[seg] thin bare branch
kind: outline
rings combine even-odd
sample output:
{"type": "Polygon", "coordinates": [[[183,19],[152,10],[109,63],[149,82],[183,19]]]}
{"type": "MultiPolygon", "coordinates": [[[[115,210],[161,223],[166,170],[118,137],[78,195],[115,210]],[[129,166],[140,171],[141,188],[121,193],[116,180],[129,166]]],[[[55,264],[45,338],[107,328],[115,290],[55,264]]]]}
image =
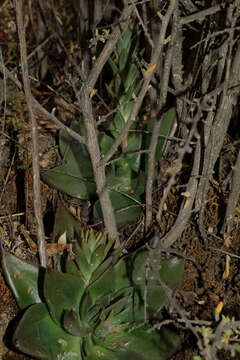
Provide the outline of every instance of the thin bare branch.
{"type": "MultiPolygon", "coordinates": [[[[103,216],[105,226],[110,238],[114,239],[116,247],[120,245],[115,216],[109,194],[106,178],[105,169],[106,163],[99,166],[101,159],[101,154],[99,146],[96,128],[96,123],[93,114],[92,104],[90,94],[104,66],[112,52],[122,32],[130,21],[131,7],[126,4],[119,20],[119,26],[116,27],[111,37],[107,42],[99,56],[95,62],[87,77],[82,73],[82,79],[86,78],[80,90],[77,94],[79,105],[82,108],[83,120],[85,124],[87,133],[87,140],[86,144],[90,155],[92,165],[98,194],[103,216]]],[[[86,62],[87,57],[85,56],[82,60],[82,69],[88,68],[88,64],[86,62]]]]}
{"type": "Polygon", "coordinates": [[[122,33],[129,23],[130,19],[131,11],[131,6],[125,6],[124,10],[123,11],[119,20],[119,25],[117,26],[116,27],[111,35],[111,37],[107,42],[104,47],[101,53],[98,57],[93,66],[91,70],[87,81],[88,83],[88,88],[93,89],[98,78],[103,68],[103,67],[109,58],[122,33]]]}
{"type": "Polygon", "coordinates": [[[214,14],[223,9],[221,5],[216,5],[214,6],[209,8],[190,15],[183,18],[182,17],[180,21],[182,25],[188,24],[194,21],[198,20],[202,20],[207,16],[213,15],[214,14]]]}
{"type": "MultiPolygon", "coordinates": [[[[175,223],[171,229],[160,241],[162,247],[168,248],[173,245],[176,240],[180,237],[183,231],[186,227],[192,212],[192,209],[194,202],[197,190],[200,161],[200,139],[198,139],[196,148],[195,152],[193,168],[192,170],[190,179],[188,183],[187,188],[183,195],[187,198],[184,200],[180,211],[177,219],[175,223]]],[[[161,213],[159,211],[158,218],[158,222],[160,219],[161,213]]]]}
{"type": "Polygon", "coordinates": [[[42,114],[46,116],[54,122],[60,128],[66,130],[71,137],[75,139],[81,143],[86,144],[86,139],[82,136],[73,130],[71,129],[60,121],[58,120],[54,114],[48,112],[32,95],[33,104],[38,111],[42,114]]]}
{"type": "Polygon", "coordinates": [[[37,225],[38,247],[40,262],[43,267],[47,267],[47,257],[45,243],[45,236],[43,223],[42,216],[42,211],[40,191],[40,177],[39,160],[38,137],[38,126],[33,109],[33,105],[29,77],[27,59],[26,38],[25,37],[23,19],[22,0],[16,0],[15,4],[16,8],[16,14],[20,47],[21,60],[22,74],[25,93],[28,110],[31,121],[32,127],[31,126],[32,134],[32,155],[33,177],[33,191],[34,211],[36,219],[37,225]]]}
{"type": "Polygon", "coordinates": [[[232,186],[228,201],[226,213],[225,218],[225,222],[222,230],[225,236],[230,236],[230,235],[233,229],[235,213],[236,213],[236,207],[239,199],[240,193],[240,151],[239,151],[235,165],[233,171],[232,186]]]}
{"type": "MultiPolygon", "coordinates": [[[[101,166],[107,164],[115,153],[125,137],[133,124],[136,120],[139,109],[148,90],[149,86],[154,74],[154,70],[152,71],[146,71],[143,84],[139,93],[135,100],[131,114],[122,131],[118,136],[110,149],[101,161],[99,165],[101,166]]],[[[167,17],[167,13],[163,20],[160,34],[158,40],[158,42],[155,47],[149,67],[151,69],[155,65],[160,66],[159,62],[159,58],[163,50],[167,26],[169,22],[171,14],[167,17]]],[[[175,4],[175,0],[171,2],[175,4]]]]}
{"type": "Polygon", "coordinates": [[[90,96],[90,91],[87,83],[82,87],[80,96],[79,101],[82,107],[83,118],[86,128],[88,137],[87,138],[87,145],[90,156],[97,188],[97,192],[101,206],[103,215],[104,223],[108,232],[109,236],[116,241],[115,245],[120,246],[118,232],[115,218],[109,194],[107,187],[105,171],[105,166],[98,166],[101,158],[100,147],[99,149],[98,139],[96,131],[95,122],[93,115],[93,111],[90,96]]]}
{"type": "Polygon", "coordinates": [[[2,130],[4,133],[5,129],[6,112],[7,100],[7,93],[6,78],[7,78],[4,64],[2,52],[2,48],[0,46],[0,67],[2,70],[3,76],[2,85],[0,82],[0,106],[2,105],[1,102],[5,103],[4,104],[3,115],[3,119],[2,130]]]}
{"type": "Polygon", "coordinates": [[[148,31],[148,30],[143,21],[135,4],[133,0],[130,0],[135,12],[140,24],[141,24],[142,27],[147,40],[148,40],[149,43],[152,48],[154,47],[154,44],[152,39],[148,31]]]}
{"type": "MultiPolygon", "coordinates": [[[[239,10],[235,12],[235,5],[231,4],[228,9],[227,20],[231,25],[232,30],[228,39],[228,51],[227,49],[228,56],[224,55],[224,59],[226,59],[226,65],[220,67],[220,72],[224,71],[225,75],[224,86],[221,94],[219,98],[218,106],[210,127],[209,124],[209,133],[207,139],[206,147],[204,152],[202,176],[199,183],[198,192],[196,197],[198,206],[200,208],[199,221],[199,228],[203,238],[207,243],[208,239],[204,225],[205,203],[206,205],[208,191],[216,162],[218,158],[223,145],[225,136],[231,119],[233,106],[237,103],[238,94],[234,88],[230,90],[229,87],[233,87],[239,83],[240,79],[239,61],[240,51],[240,46],[239,43],[233,54],[234,37],[235,25],[238,18],[239,10]]],[[[207,96],[205,101],[212,102],[212,98],[207,96]]]]}
{"type": "MultiPolygon", "coordinates": [[[[71,137],[72,137],[81,143],[86,144],[86,139],[82,136],[64,124],[53,114],[48,112],[32,95],[33,106],[35,107],[35,110],[38,110],[40,114],[41,114],[49,118],[54,123],[62,129],[65,129],[71,137]]],[[[22,85],[19,80],[16,79],[7,68],[8,67],[4,66],[4,70],[6,73],[6,77],[10,79],[21,91],[22,89],[22,85]]],[[[2,73],[3,69],[2,71],[0,67],[0,70],[2,73]]]]}
{"type": "MultiPolygon", "coordinates": [[[[148,162],[148,169],[146,187],[146,214],[145,227],[147,231],[151,223],[152,219],[152,194],[154,177],[155,163],[155,155],[159,136],[161,124],[161,117],[158,121],[156,118],[154,126],[149,149],[148,162]]],[[[168,86],[171,66],[172,62],[173,48],[170,42],[170,46],[167,53],[163,71],[162,82],[161,87],[160,100],[158,110],[159,113],[161,113],[166,102],[168,90],[168,86]]],[[[175,8],[178,4],[178,0],[171,0],[170,4],[166,14],[162,20],[162,24],[161,29],[159,36],[157,47],[162,48],[163,46],[166,35],[167,28],[175,8]]]]}

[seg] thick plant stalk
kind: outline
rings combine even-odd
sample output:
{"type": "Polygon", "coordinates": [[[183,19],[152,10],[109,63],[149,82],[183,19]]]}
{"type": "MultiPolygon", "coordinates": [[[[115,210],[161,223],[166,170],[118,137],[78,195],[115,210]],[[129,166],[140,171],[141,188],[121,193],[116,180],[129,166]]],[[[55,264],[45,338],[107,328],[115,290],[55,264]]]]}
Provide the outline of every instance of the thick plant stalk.
{"type": "Polygon", "coordinates": [[[16,14],[20,47],[21,60],[22,74],[27,105],[29,114],[31,121],[32,125],[31,129],[32,133],[32,155],[33,177],[33,193],[34,211],[36,219],[37,225],[38,247],[40,262],[43,267],[46,267],[47,263],[47,258],[45,246],[45,238],[43,222],[42,217],[42,213],[40,193],[40,181],[39,162],[38,139],[38,127],[36,119],[34,113],[28,70],[27,59],[26,41],[25,39],[22,10],[22,0],[16,0],[16,14]]]}

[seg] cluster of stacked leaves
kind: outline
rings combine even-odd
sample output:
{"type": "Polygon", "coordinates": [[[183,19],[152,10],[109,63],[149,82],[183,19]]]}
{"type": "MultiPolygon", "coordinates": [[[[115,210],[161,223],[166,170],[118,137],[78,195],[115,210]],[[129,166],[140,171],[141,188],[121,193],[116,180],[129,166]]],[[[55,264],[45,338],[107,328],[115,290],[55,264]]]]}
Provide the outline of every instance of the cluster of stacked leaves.
{"type": "Polygon", "coordinates": [[[151,250],[145,246],[130,254],[123,255],[120,249],[112,250],[112,243],[104,233],[81,230],[77,222],[63,207],[59,212],[57,221],[55,225],[55,234],[60,235],[64,227],[67,238],[72,238],[72,252],[58,255],[55,270],[44,269],[37,265],[26,262],[8,253],[2,253],[2,265],[6,279],[14,294],[20,308],[25,311],[15,331],[13,338],[15,346],[23,352],[39,359],[60,360],[71,360],[80,359],[93,360],[98,359],[117,360],[122,359],[155,360],[168,359],[178,348],[180,343],[179,338],[172,330],[163,328],[159,331],[152,326],[152,322],[158,312],[167,301],[167,295],[159,283],[159,279],[170,287],[180,286],[183,274],[183,261],[175,257],[162,261],[156,256],[154,248],[151,250]]]}
{"type": "MultiPolygon", "coordinates": [[[[134,220],[139,216],[141,209],[141,196],[144,192],[147,169],[147,155],[135,154],[140,151],[148,149],[155,119],[151,119],[145,124],[135,122],[112,160],[116,160],[106,167],[107,184],[118,227],[125,225],[134,220]]],[[[117,44],[113,57],[109,59],[109,64],[113,72],[113,79],[110,86],[106,87],[116,109],[115,114],[111,120],[105,123],[103,130],[97,130],[100,149],[103,157],[111,148],[115,140],[122,131],[129,118],[134,105],[134,100],[140,91],[143,80],[142,70],[138,56],[138,36],[134,30],[126,28],[117,44]]],[[[43,180],[59,190],[79,199],[95,201],[93,214],[94,220],[98,221],[102,219],[100,203],[97,199],[95,182],[90,157],[86,146],[72,139],[66,131],[62,130],[59,137],[59,145],[61,154],[64,160],[63,164],[43,173],[43,180]]],[[[160,136],[155,157],[156,162],[161,158],[166,141],[163,137],[168,135],[175,118],[175,110],[172,108],[163,115],[160,136]]],[[[71,124],[71,128],[86,137],[86,130],[83,123],[75,121],[71,124]]]]}

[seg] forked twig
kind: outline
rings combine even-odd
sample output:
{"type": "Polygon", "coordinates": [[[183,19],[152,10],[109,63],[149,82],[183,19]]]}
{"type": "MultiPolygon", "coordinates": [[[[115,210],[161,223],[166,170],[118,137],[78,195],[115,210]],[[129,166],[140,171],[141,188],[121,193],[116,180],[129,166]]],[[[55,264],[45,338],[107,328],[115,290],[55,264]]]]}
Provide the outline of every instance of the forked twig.
{"type": "MultiPolygon", "coordinates": [[[[116,27],[111,37],[107,42],[99,56],[95,62],[87,77],[83,72],[81,78],[85,79],[80,90],[77,95],[79,105],[82,109],[83,120],[86,126],[87,138],[86,144],[89,152],[93,169],[97,190],[97,192],[101,206],[105,226],[110,238],[115,239],[115,247],[120,245],[115,216],[109,194],[107,184],[105,171],[106,163],[101,163],[101,154],[97,136],[96,125],[93,113],[93,109],[90,94],[104,66],[112,52],[121,34],[121,32],[128,24],[130,20],[130,7],[126,5],[119,20],[119,26],[116,27]]],[[[82,63],[82,69],[87,68],[86,59],[83,58],[82,63]]]]}

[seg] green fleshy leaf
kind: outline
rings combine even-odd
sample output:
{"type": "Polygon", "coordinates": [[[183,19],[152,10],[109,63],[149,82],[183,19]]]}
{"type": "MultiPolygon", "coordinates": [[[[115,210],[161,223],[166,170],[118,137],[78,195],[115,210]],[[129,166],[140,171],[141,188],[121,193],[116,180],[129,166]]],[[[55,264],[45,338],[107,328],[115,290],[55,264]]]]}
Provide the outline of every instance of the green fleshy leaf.
{"type": "MultiPolygon", "coordinates": [[[[148,288],[142,287],[141,292],[143,296],[145,290],[146,290],[147,304],[147,318],[148,320],[153,319],[155,315],[156,317],[156,312],[159,312],[166,303],[167,301],[167,297],[165,292],[162,287],[158,284],[152,285],[150,281],[150,284],[146,286],[148,288]]],[[[144,320],[143,317],[143,308],[142,310],[141,319],[144,320]]]]}
{"type": "Polygon", "coordinates": [[[139,354],[133,351],[124,349],[124,351],[122,350],[123,351],[118,351],[116,354],[116,359],[119,360],[124,360],[128,359],[135,360],[145,360],[142,354],[139,354]]]}
{"type": "Polygon", "coordinates": [[[93,302],[94,302],[101,297],[105,295],[114,291],[115,287],[114,283],[115,275],[114,271],[111,265],[113,259],[109,257],[93,274],[92,281],[90,285],[88,286],[88,290],[91,295],[91,298],[93,302]]]}
{"type": "Polygon", "coordinates": [[[110,123],[109,128],[109,129],[114,137],[117,138],[122,130],[125,124],[124,118],[123,117],[120,111],[119,109],[114,116],[114,121],[110,123]]]}
{"type": "MultiPolygon", "coordinates": [[[[61,153],[65,160],[65,164],[63,164],[47,171],[42,174],[43,180],[48,184],[74,197],[82,199],[88,199],[96,194],[96,186],[93,177],[93,172],[89,154],[85,145],[72,138],[65,130],[61,130],[59,138],[60,148],[61,153]]],[[[72,122],[71,129],[84,135],[86,131],[83,125],[76,122],[72,122]]]]}
{"type": "MultiPolygon", "coordinates": [[[[142,136],[140,133],[134,132],[130,132],[128,135],[128,145],[125,151],[125,153],[129,154],[130,153],[136,152],[140,150],[141,150],[142,142],[142,136]]],[[[141,155],[139,154],[140,155],[135,155],[131,157],[126,159],[128,162],[132,170],[136,172],[137,173],[139,172],[140,166],[141,155]]]]}
{"type": "MultiPolygon", "coordinates": [[[[97,246],[96,242],[96,238],[93,233],[93,236],[91,236],[92,231],[93,232],[92,228],[91,230],[86,232],[82,230],[81,237],[77,243],[78,246],[79,244],[79,249],[78,247],[76,248],[77,254],[81,253],[81,255],[85,257],[88,264],[90,264],[91,257],[93,252],[94,252],[96,246],[97,246]]],[[[80,268],[81,264],[79,264],[79,266],[80,268]]]]}
{"type": "Polygon", "coordinates": [[[134,194],[132,195],[136,196],[137,199],[141,198],[140,197],[144,192],[145,191],[146,177],[144,173],[140,172],[140,173],[133,176],[132,177],[132,189],[134,190],[134,194]]]}
{"type": "Polygon", "coordinates": [[[56,360],[56,359],[67,360],[80,360],[82,359],[80,350],[81,348],[82,341],[80,337],[73,336],[64,331],[63,329],[55,324],[49,315],[48,310],[45,304],[41,303],[42,304],[36,304],[27,309],[20,321],[14,335],[13,341],[16,347],[23,352],[39,359],[56,360]]]}
{"type": "Polygon", "coordinates": [[[107,91],[109,95],[112,99],[112,100],[116,101],[117,97],[116,93],[114,92],[110,86],[106,84],[105,86],[106,86],[107,91]]]}
{"type": "Polygon", "coordinates": [[[8,284],[11,289],[20,308],[23,309],[26,307],[35,303],[40,303],[41,301],[38,289],[39,276],[40,266],[22,260],[11,254],[4,252],[2,256],[2,266],[4,273],[6,279],[8,284]]]}
{"type": "Polygon", "coordinates": [[[155,281],[150,280],[151,276],[150,268],[147,271],[147,266],[149,251],[144,247],[126,257],[126,261],[127,267],[131,281],[131,285],[136,289],[135,297],[139,297],[139,301],[135,305],[133,309],[133,315],[134,321],[141,322],[145,321],[144,316],[144,298],[146,295],[147,307],[147,319],[152,318],[156,311],[156,310],[160,310],[166,301],[166,297],[165,293],[159,284],[155,281]]]}
{"type": "Polygon", "coordinates": [[[123,258],[117,261],[118,257],[111,256],[107,258],[105,262],[95,271],[92,278],[92,282],[89,286],[88,289],[91,295],[93,302],[95,302],[102,297],[106,295],[114,292],[128,287],[131,285],[127,273],[126,264],[123,258]]]}
{"type": "Polygon", "coordinates": [[[90,281],[93,270],[90,263],[88,262],[87,258],[84,253],[82,249],[78,243],[76,243],[73,249],[73,251],[75,255],[75,261],[78,267],[80,274],[81,272],[81,277],[86,285],[88,285],[89,281],[90,281]]]}
{"type": "Polygon", "coordinates": [[[141,354],[143,360],[164,360],[168,359],[179,349],[180,345],[180,339],[178,335],[168,329],[164,328],[159,331],[150,331],[149,325],[144,327],[135,329],[130,333],[131,337],[125,348],[129,350],[133,351],[137,354],[141,354]]]}
{"type": "Polygon", "coordinates": [[[116,191],[111,190],[109,193],[110,193],[110,198],[114,209],[116,220],[117,223],[119,227],[130,223],[136,220],[140,214],[141,212],[141,207],[139,203],[140,198],[133,194],[128,197],[127,194],[125,195],[116,191]]]}
{"type": "Polygon", "coordinates": [[[119,67],[119,71],[121,74],[124,70],[128,61],[129,57],[129,55],[125,49],[122,49],[119,59],[118,63],[119,67]]]}
{"type": "Polygon", "coordinates": [[[93,253],[91,259],[91,263],[94,271],[95,269],[96,271],[96,269],[100,264],[103,261],[102,256],[104,253],[104,245],[100,245],[93,253]]]}
{"type": "Polygon", "coordinates": [[[132,42],[132,36],[133,32],[129,27],[125,29],[121,35],[120,39],[118,40],[117,45],[115,51],[114,51],[117,58],[118,59],[119,59],[122,51],[125,50],[127,54],[128,52],[129,54],[132,42]]]}
{"type": "Polygon", "coordinates": [[[116,92],[117,96],[115,100],[116,104],[117,103],[121,93],[122,87],[122,80],[120,74],[117,74],[115,80],[115,85],[114,90],[115,88],[115,94],[116,92]]]}
{"type": "Polygon", "coordinates": [[[88,290],[86,290],[82,298],[82,300],[80,306],[80,317],[83,322],[87,324],[92,328],[94,329],[97,325],[99,322],[98,316],[102,309],[100,309],[98,305],[94,304],[93,305],[92,298],[88,290]]]}
{"type": "Polygon", "coordinates": [[[115,352],[105,348],[104,346],[97,345],[93,343],[90,339],[90,337],[88,337],[85,342],[86,343],[88,343],[85,346],[85,355],[84,360],[97,360],[101,359],[112,360],[117,360],[116,355],[115,357],[115,352]]]}
{"type": "MultiPolygon", "coordinates": [[[[93,272],[90,285],[88,286],[91,286],[93,282],[94,282],[98,279],[102,277],[103,275],[104,274],[110,270],[114,263],[115,264],[117,262],[118,258],[116,260],[113,254],[110,254],[103,263],[99,265],[99,267],[93,272]]],[[[112,288],[112,285],[111,286],[112,288]]]]}
{"type": "Polygon", "coordinates": [[[127,287],[106,295],[98,300],[96,307],[100,307],[98,313],[96,313],[96,317],[98,317],[98,325],[95,329],[94,336],[96,343],[101,343],[100,338],[105,338],[105,345],[117,342],[113,335],[110,336],[110,339],[106,339],[108,332],[113,331],[117,336],[126,336],[126,331],[130,330],[133,324],[133,307],[137,301],[135,301],[134,288],[132,287],[127,287]],[[122,327],[116,328],[119,324],[123,325],[122,327]]]}
{"type": "MultiPolygon", "coordinates": [[[[129,197],[127,196],[128,194],[125,195],[116,191],[112,190],[109,191],[111,202],[114,210],[116,222],[118,226],[119,227],[123,226],[132,222],[133,221],[135,221],[140,214],[141,210],[141,207],[138,202],[139,198],[135,195],[133,195],[129,197]],[[135,197],[137,201],[133,201],[135,197]]],[[[95,203],[94,208],[94,217],[96,221],[98,221],[103,218],[102,216],[102,212],[99,200],[95,203]]]]}
{"type": "Polygon", "coordinates": [[[68,256],[65,262],[65,272],[72,275],[77,276],[82,278],[82,275],[76,263],[72,260],[70,256],[68,254],[68,256]]]}
{"type": "MultiPolygon", "coordinates": [[[[176,117],[176,113],[175,108],[171,108],[166,112],[162,115],[162,121],[160,130],[159,135],[163,136],[167,136],[169,135],[173,125],[176,117]]],[[[163,137],[159,137],[155,156],[155,160],[157,161],[162,157],[163,153],[167,140],[163,137]]],[[[146,137],[146,149],[148,149],[150,144],[151,138],[151,134],[153,130],[154,126],[154,123],[155,119],[151,119],[147,124],[147,131],[151,133],[146,137]]],[[[147,165],[147,160],[148,158],[146,156],[146,167],[147,165]]]]}
{"type": "Polygon", "coordinates": [[[93,329],[83,322],[79,320],[78,316],[75,311],[71,310],[64,312],[63,325],[64,329],[69,333],[72,335],[82,337],[86,336],[93,332],[93,329]]]}
{"type": "Polygon", "coordinates": [[[56,323],[60,325],[62,320],[63,313],[67,310],[72,310],[78,311],[80,302],[85,288],[85,285],[81,278],[76,276],[55,271],[51,271],[46,273],[44,281],[44,296],[46,300],[52,318],[56,323]]]}
{"type": "Polygon", "coordinates": [[[125,193],[129,193],[131,190],[131,177],[132,173],[131,168],[130,168],[128,159],[122,158],[124,159],[119,160],[117,164],[116,170],[114,173],[109,171],[108,174],[107,178],[107,182],[108,186],[112,189],[117,189],[115,190],[121,191],[125,193]]]}
{"type": "Polygon", "coordinates": [[[112,246],[113,245],[113,241],[108,239],[106,231],[102,232],[98,232],[91,229],[86,232],[82,232],[82,236],[81,247],[85,256],[86,256],[87,260],[94,268],[94,271],[96,266],[93,261],[93,257],[95,252],[98,253],[95,255],[99,258],[98,262],[100,263],[104,260],[108,252],[112,246]],[[102,251],[100,249],[101,247],[102,251]]]}
{"type": "Polygon", "coordinates": [[[119,133],[122,131],[125,124],[128,120],[131,114],[134,103],[134,101],[124,98],[119,107],[119,111],[121,114],[122,118],[124,121],[124,123],[120,122],[123,120],[119,121],[119,118],[115,116],[114,120],[117,130],[118,128],[119,133]]]}
{"type": "Polygon", "coordinates": [[[114,61],[113,61],[111,57],[108,59],[108,62],[113,72],[113,75],[116,76],[119,74],[119,70],[117,66],[114,61]]]}
{"type": "Polygon", "coordinates": [[[79,168],[74,167],[70,164],[65,164],[56,167],[45,172],[42,175],[43,180],[49,185],[59,190],[64,192],[73,197],[81,199],[86,200],[96,195],[96,186],[92,179],[88,179],[83,177],[79,169],[79,168]]]}
{"type": "Polygon", "coordinates": [[[101,322],[101,323],[97,328],[94,334],[94,342],[105,347],[109,349],[117,350],[119,348],[119,344],[129,340],[128,335],[127,333],[130,327],[129,323],[117,323],[111,322],[111,316],[110,314],[109,319],[101,322]]]}
{"type": "MultiPolygon", "coordinates": [[[[139,154],[140,155],[135,155],[130,157],[129,159],[128,157],[128,162],[131,168],[131,170],[132,170],[137,173],[139,172],[140,168],[141,159],[141,155],[139,154]]],[[[129,145],[130,141],[128,138],[128,143],[129,145]]]]}
{"type": "Polygon", "coordinates": [[[66,263],[66,272],[78,275],[82,278],[86,286],[92,281],[92,277],[93,273],[105,259],[114,242],[108,239],[106,232],[99,232],[91,230],[86,232],[82,231],[81,234],[81,239],[73,244],[73,252],[75,256],[74,261],[68,257],[66,263]]]}
{"type": "MultiPolygon", "coordinates": [[[[86,146],[78,141],[72,138],[65,130],[60,130],[59,141],[60,150],[65,162],[73,168],[79,169],[79,174],[84,178],[93,178],[93,172],[90,157],[86,146]]],[[[70,128],[76,132],[86,137],[86,131],[83,123],[79,123],[75,121],[72,123],[70,128]]]]}
{"type": "Polygon", "coordinates": [[[173,257],[173,258],[166,260],[161,263],[160,276],[161,280],[165,282],[168,286],[180,286],[182,282],[184,273],[184,260],[178,257],[173,257]]]}
{"type": "MultiPolygon", "coordinates": [[[[126,258],[127,266],[131,275],[132,285],[137,287],[139,290],[139,295],[143,301],[144,295],[144,291],[146,291],[148,317],[153,317],[154,313],[163,307],[167,300],[165,292],[162,288],[157,279],[152,276],[152,273],[154,266],[160,266],[159,275],[162,281],[164,281],[167,286],[180,286],[183,278],[184,270],[184,262],[182,259],[175,257],[163,261],[158,258],[158,254],[154,259],[154,264],[151,264],[152,268],[147,269],[147,265],[149,254],[149,250],[144,247],[126,258]]],[[[143,308],[135,309],[135,319],[139,321],[143,320],[143,308]]]]}
{"type": "Polygon", "coordinates": [[[80,233],[81,224],[71,215],[69,211],[67,211],[66,207],[61,204],[59,205],[55,218],[54,228],[53,233],[53,237],[54,241],[57,241],[60,236],[66,232],[66,236],[69,241],[71,241],[74,237],[80,233]]]}
{"type": "Polygon", "coordinates": [[[146,274],[146,269],[149,253],[149,251],[144,247],[145,248],[141,248],[133,253],[126,257],[127,266],[131,275],[132,284],[135,286],[142,286],[145,284],[146,274]]]}
{"type": "MultiPolygon", "coordinates": [[[[140,74],[140,73],[136,64],[131,64],[131,65],[128,71],[127,76],[124,82],[124,85],[125,91],[128,91],[129,87],[137,80],[140,74]]],[[[135,95],[137,95],[136,93],[135,95]]]]}
{"type": "Polygon", "coordinates": [[[92,281],[92,277],[93,273],[96,269],[99,269],[99,265],[104,261],[109,251],[114,242],[108,239],[106,232],[99,232],[91,230],[86,232],[82,231],[81,234],[81,238],[79,242],[75,242],[73,246],[73,252],[75,256],[74,261],[68,258],[66,262],[66,270],[71,273],[80,275],[83,280],[86,286],[92,281]]]}
{"type": "MultiPolygon", "coordinates": [[[[162,124],[160,130],[160,135],[164,136],[168,136],[169,135],[173,125],[176,118],[176,112],[175,108],[172,108],[163,114],[162,119],[162,124]]],[[[157,151],[157,161],[161,156],[162,158],[162,155],[166,141],[167,140],[163,138],[159,138],[159,143],[157,151]]]]}
{"type": "Polygon", "coordinates": [[[101,134],[100,139],[99,137],[99,142],[102,155],[104,155],[109,151],[112,146],[114,142],[114,139],[111,137],[105,134],[101,134]]]}
{"type": "Polygon", "coordinates": [[[135,95],[138,93],[135,91],[137,84],[131,84],[128,90],[122,94],[121,95],[119,100],[119,104],[121,104],[124,106],[128,105],[126,104],[131,104],[131,107],[127,108],[121,108],[121,112],[123,113],[125,120],[126,118],[125,122],[128,119],[131,113],[133,107],[135,95]]]}
{"type": "MultiPolygon", "coordinates": [[[[135,84],[134,83],[134,88],[132,92],[132,96],[133,98],[138,95],[141,88],[143,84],[143,80],[144,79],[140,80],[135,84]]],[[[130,89],[131,91],[131,86],[130,89]]]]}

